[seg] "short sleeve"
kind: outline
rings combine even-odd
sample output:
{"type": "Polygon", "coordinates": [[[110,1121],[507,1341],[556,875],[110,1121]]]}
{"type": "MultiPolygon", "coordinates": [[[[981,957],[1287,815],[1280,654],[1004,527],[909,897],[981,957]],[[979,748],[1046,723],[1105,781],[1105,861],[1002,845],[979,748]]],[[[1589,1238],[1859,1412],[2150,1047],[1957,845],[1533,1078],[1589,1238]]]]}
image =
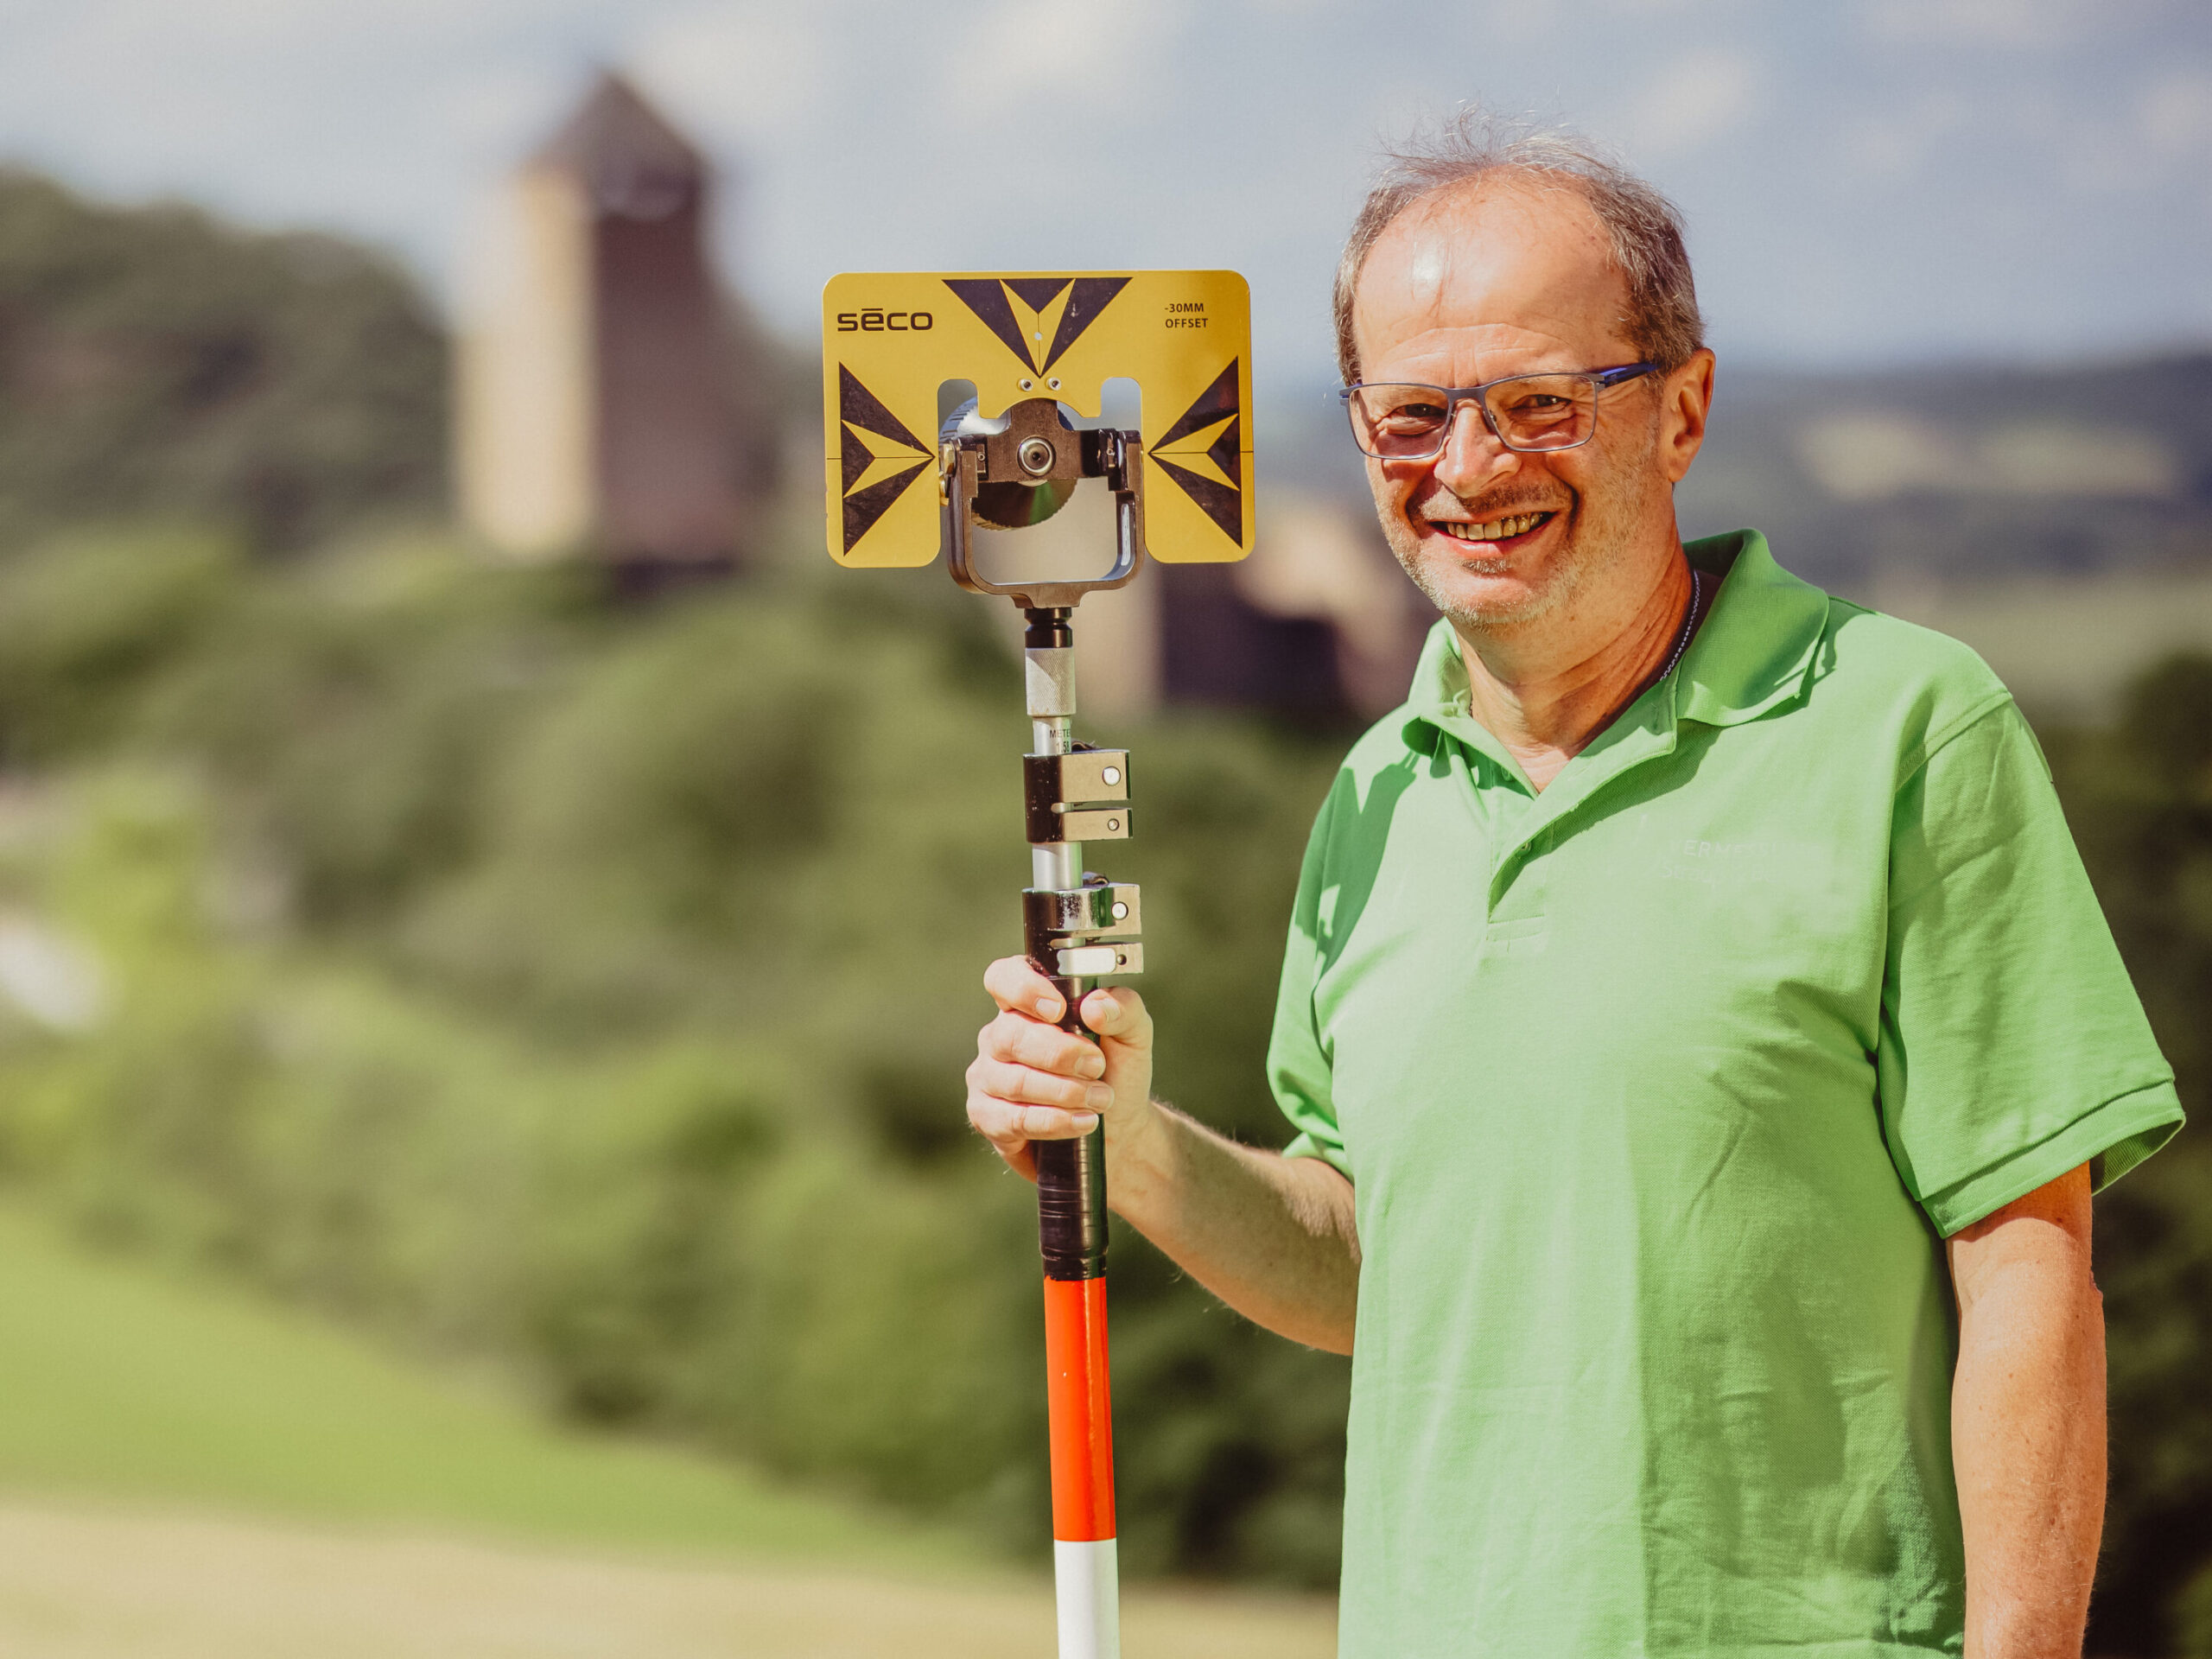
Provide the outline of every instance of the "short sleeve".
{"type": "Polygon", "coordinates": [[[1333,791],[1317,819],[1304,859],[1288,935],[1268,1058],[1268,1077],[1277,1104],[1297,1133],[1284,1150],[1287,1156],[1321,1158],[1350,1177],[1351,1172],[1333,1101],[1332,1069],[1317,1024],[1313,996],[1321,963],[1321,911],[1327,863],[1327,842],[1336,795],[1333,791]]]}
{"type": "Polygon", "coordinates": [[[1939,738],[1897,794],[1892,823],[1888,941],[1878,1064],[1881,1116],[1891,1154],[1908,1189],[1946,1236],[2084,1163],[2100,1188],[2157,1150],[2183,1121],[2170,1068],[2162,1058],[2072,842],[2039,747],[2009,698],[1939,738]]]}

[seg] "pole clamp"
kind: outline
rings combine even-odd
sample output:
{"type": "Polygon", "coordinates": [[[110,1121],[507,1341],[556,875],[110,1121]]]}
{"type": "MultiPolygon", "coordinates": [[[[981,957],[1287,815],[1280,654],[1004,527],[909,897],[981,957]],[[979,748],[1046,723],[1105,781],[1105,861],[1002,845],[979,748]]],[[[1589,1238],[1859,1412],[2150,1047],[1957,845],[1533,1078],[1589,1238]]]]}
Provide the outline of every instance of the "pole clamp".
{"type": "Polygon", "coordinates": [[[1087,872],[1081,887],[1074,889],[1027,889],[1023,893],[1025,935],[1030,954],[1061,977],[1072,979],[1141,973],[1143,947],[1133,938],[1142,931],[1140,892],[1135,884],[1111,883],[1087,872]]]}
{"type": "Polygon", "coordinates": [[[1079,746],[1068,753],[1024,755],[1025,814],[1027,837],[1033,845],[1126,839],[1130,832],[1128,752],[1079,746]]]}

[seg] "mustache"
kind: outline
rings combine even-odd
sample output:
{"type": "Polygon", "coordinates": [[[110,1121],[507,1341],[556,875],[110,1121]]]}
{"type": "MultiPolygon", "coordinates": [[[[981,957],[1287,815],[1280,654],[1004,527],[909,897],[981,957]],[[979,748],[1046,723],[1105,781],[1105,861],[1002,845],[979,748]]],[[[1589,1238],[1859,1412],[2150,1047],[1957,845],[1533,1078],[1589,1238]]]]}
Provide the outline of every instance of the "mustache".
{"type": "Polygon", "coordinates": [[[1407,505],[1408,515],[1418,519],[1484,523],[1525,511],[1567,511],[1572,503],[1562,505],[1550,492],[1537,488],[1510,488],[1466,501],[1432,478],[1407,505]]]}

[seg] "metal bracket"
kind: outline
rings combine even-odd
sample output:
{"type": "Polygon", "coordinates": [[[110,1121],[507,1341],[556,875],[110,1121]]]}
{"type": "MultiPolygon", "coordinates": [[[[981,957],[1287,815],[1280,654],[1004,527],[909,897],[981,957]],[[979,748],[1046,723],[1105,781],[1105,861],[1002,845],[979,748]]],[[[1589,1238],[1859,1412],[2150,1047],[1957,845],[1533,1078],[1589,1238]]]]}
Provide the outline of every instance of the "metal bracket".
{"type": "Polygon", "coordinates": [[[1026,837],[1033,844],[1128,838],[1131,817],[1126,804],[1129,794],[1129,763],[1127,751],[1078,747],[1064,754],[1031,754],[1024,756],[1026,837]]]}
{"type": "Polygon", "coordinates": [[[1056,955],[1058,973],[1065,977],[1095,978],[1117,975],[1135,975],[1142,972],[1142,944],[1131,942],[1100,942],[1058,949],[1056,955]]]}
{"type": "Polygon", "coordinates": [[[1137,885],[1109,883],[1087,874],[1084,886],[1075,889],[1027,889],[1024,891],[1025,921],[1039,938],[1074,940],[1107,935],[1135,935],[1141,931],[1141,894],[1137,885]]]}
{"type": "MultiPolygon", "coordinates": [[[[1138,434],[1113,429],[1071,429],[1063,422],[1055,399],[1033,397],[1011,405],[1000,429],[949,436],[939,450],[940,501],[948,564],[955,582],[970,592],[1008,598],[1025,609],[1073,607],[1086,593],[1121,588],[1134,578],[1144,559],[1143,451],[1138,434]],[[1096,578],[995,583],[973,569],[972,528],[976,517],[1001,528],[1035,521],[1020,511],[1022,492],[1045,490],[1065,495],[1081,478],[1103,478],[1115,497],[1117,556],[1111,569],[1096,578]]],[[[1045,506],[1033,518],[1047,517],[1052,506],[1045,506]]]]}
{"type": "Polygon", "coordinates": [[[1086,872],[1082,887],[1072,889],[1028,889],[1024,891],[1025,929],[1033,955],[1050,963],[1057,975],[1071,979],[1139,974],[1143,969],[1142,946],[1131,938],[1101,936],[1138,934],[1141,930],[1140,893],[1134,884],[1112,884],[1086,872]]]}

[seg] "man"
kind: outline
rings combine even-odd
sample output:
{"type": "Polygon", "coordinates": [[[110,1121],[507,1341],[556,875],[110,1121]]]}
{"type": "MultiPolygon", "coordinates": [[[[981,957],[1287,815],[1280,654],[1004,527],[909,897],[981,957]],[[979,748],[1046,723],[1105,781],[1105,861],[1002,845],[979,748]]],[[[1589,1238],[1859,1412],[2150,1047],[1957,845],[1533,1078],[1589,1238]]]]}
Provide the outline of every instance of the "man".
{"type": "Polygon", "coordinates": [[[1778,569],[1755,531],[1681,544],[1671,497],[1701,443],[1714,380],[1675,213],[1650,188],[1560,138],[1496,139],[1466,122],[1387,175],[1357,222],[1338,284],[1338,332],[1352,427],[1395,553],[1440,613],[1405,704],[1355,746],[1319,817],[1297,897],[1268,1068],[1297,1137],[1282,1155],[1230,1144],[1150,1096],[1151,1024],[1127,988],[1084,999],[1096,1046],[1054,1029],[1059,1002],[1030,964],[999,962],[985,982],[1000,1006],[969,1073],[969,1118],[1012,1165],[1104,1116],[1114,1207],[1230,1305],[1292,1338],[1353,1356],[1340,1639],[1353,1657],[1921,1655],[2032,1659],[2078,1655],[2101,1517],[2104,1451],[2102,1319],[2089,1268],[2089,1197],[2174,1132],[2177,1102],[2072,848],[2034,741],[2002,687],[1963,646],[1822,594],[1778,569]]]}

